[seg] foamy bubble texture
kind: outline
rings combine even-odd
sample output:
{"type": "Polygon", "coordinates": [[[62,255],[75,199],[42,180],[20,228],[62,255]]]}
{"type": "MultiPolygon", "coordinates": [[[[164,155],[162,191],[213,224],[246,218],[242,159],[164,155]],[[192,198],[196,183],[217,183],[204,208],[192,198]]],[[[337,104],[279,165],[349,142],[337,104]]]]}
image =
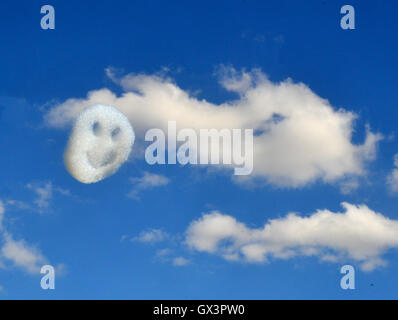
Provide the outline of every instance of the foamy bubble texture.
{"type": "Polygon", "coordinates": [[[95,183],[115,173],[128,158],[134,142],[135,136],[134,131],[128,119],[119,111],[113,107],[101,105],[95,105],[83,111],[77,119],[71,134],[69,140],[64,156],[65,165],[68,171],[74,178],[83,183],[95,183]]]}

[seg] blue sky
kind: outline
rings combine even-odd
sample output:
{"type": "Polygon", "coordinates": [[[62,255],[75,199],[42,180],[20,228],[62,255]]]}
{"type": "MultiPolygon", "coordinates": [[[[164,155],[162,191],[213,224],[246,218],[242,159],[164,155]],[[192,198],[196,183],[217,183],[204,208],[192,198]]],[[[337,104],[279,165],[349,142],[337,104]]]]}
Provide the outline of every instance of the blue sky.
{"type": "Polygon", "coordinates": [[[398,153],[396,122],[398,115],[396,17],[398,6],[393,3],[351,0],[356,12],[356,30],[341,30],[340,24],[342,1],[230,1],[220,2],[102,1],[94,5],[89,1],[54,1],[48,2],[37,1],[1,2],[1,8],[0,146],[0,199],[3,204],[0,259],[0,299],[367,299],[396,298],[398,283],[397,268],[397,226],[398,182],[393,179],[394,155],[398,153]],[[239,113],[246,105],[264,107],[276,103],[290,118],[306,121],[314,116],[319,127],[308,133],[290,123],[286,124],[292,142],[315,154],[309,158],[293,152],[275,134],[275,159],[266,155],[254,164],[255,184],[234,180],[231,170],[175,165],[148,165],[139,151],[145,131],[155,126],[156,120],[167,121],[183,106],[189,111],[180,118],[188,126],[196,118],[202,127],[208,122],[222,126],[245,117],[253,124],[261,116],[249,113],[219,121],[218,106],[236,104],[239,113]],[[76,113],[92,102],[106,104],[111,100],[129,118],[137,134],[131,157],[115,174],[95,184],[82,184],[69,175],[63,163],[63,155],[76,113]],[[295,244],[283,248],[294,250],[294,255],[281,258],[273,251],[258,261],[249,260],[244,247],[253,243],[238,244],[245,236],[263,228],[271,219],[281,222],[286,233],[275,231],[265,243],[274,249],[289,237],[295,244]],[[205,217],[215,217],[216,210],[221,217],[233,220],[230,237],[222,238],[214,250],[199,250],[206,238],[205,217]],[[56,267],[56,290],[42,290],[37,268],[47,262],[56,267]],[[314,218],[317,210],[321,210],[337,224],[337,231],[329,234],[331,224],[320,224],[307,231],[298,217],[314,218]],[[356,289],[345,291],[340,288],[340,266],[351,263],[356,269],[356,289]],[[40,9],[46,3],[55,7],[55,30],[41,30],[40,9]],[[326,103],[318,97],[328,100],[327,117],[337,122],[336,135],[327,135],[329,122],[318,113],[326,103]],[[364,224],[347,219],[333,220],[346,212],[341,202],[347,202],[364,224]],[[202,107],[207,103],[213,108],[208,118],[194,111],[193,104],[202,107]],[[326,135],[325,143],[330,149],[312,145],[313,138],[320,132],[326,135]],[[320,252],[307,257],[298,242],[307,237],[306,249],[317,247],[320,252]],[[222,251],[229,248],[239,255],[238,262],[225,259],[222,251]],[[280,98],[276,93],[287,78],[292,80],[280,98]],[[292,225],[285,224],[287,213],[296,212],[292,225]],[[135,95],[144,96],[141,107],[133,103],[135,95]],[[338,113],[339,108],[356,114],[356,120],[349,119],[348,113],[338,113]],[[332,238],[337,234],[344,240],[337,247],[332,238]],[[167,88],[191,99],[175,98],[167,88]],[[284,160],[291,158],[296,165],[283,167],[284,160]],[[362,265],[370,260],[374,264],[370,271],[362,265]],[[308,96],[310,109],[300,109],[308,96]],[[270,100],[263,100],[262,89],[269,93],[270,100]],[[296,110],[303,110],[304,118],[296,118],[296,110]],[[244,77],[254,82],[245,89],[244,77]],[[298,83],[303,83],[308,91],[300,92],[298,83]],[[337,151],[334,157],[327,152],[334,147],[337,151]],[[228,90],[233,82],[240,90],[228,90]],[[235,226],[240,223],[245,226],[245,232],[235,226]],[[93,99],[87,95],[90,91],[97,92],[93,99]],[[376,140],[364,145],[366,137],[376,140]],[[120,99],[128,91],[130,99],[120,99]],[[308,177],[298,178],[308,169],[308,177]],[[269,80],[256,80],[259,74],[269,80]],[[268,164],[267,158],[280,160],[268,164]],[[251,92],[258,98],[247,98],[251,92]],[[303,139],[294,140],[303,132],[303,139]]]}

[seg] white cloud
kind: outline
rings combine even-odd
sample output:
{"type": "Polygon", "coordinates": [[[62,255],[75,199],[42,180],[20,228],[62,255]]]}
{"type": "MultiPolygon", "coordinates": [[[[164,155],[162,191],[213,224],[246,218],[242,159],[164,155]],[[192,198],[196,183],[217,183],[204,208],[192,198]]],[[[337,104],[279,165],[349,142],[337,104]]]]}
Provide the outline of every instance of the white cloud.
{"type": "Polygon", "coordinates": [[[43,185],[37,184],[27,183],[26,187],[34,192],[37,196],[37,197],[34,201],[34,202],[40,210],[48,208],[53,195],[53,186],[51,182],[48,182],[43,185]]]}
{"type": "Polygon", "coordinates": [[[124,242],[125,240],[129,238],[129,236],[125,234],[123,234],[120,239],[120,242],[124,242]]]}
{"type": "Polygon", "coordinates": [[[133,184],[133,188],[128,195],[129,197],[133,198],[138,199],[138,195],[141,191],[153,188],[167,185],[170,181],[168,178],[162,175],[150,173],[151,172],[144,172],[142,177],[134,177],[130,178],[130,182],[133,184]]]}
{"type": "Polygon", "coordinates": [[[341,181],[340,186],[340,192],[345,195],[350,194],[355,190],[359,188],[360,184],[360,183],[357,178],[353,178],[349,179],[341,181]]]}
{"type": "Polygon", "coordinates": [[[41,266],[47,263],[47,259],[42,255],[40,251],[36,248],[27,244],[24,240],[15,241],[8,233],[5,237],[5,243],[1,249],[1,253],[3,257],[9,260],[16,266],[21,268],[29,273],[35,274],[40,272],[41,266]]]}
{"type": "Polygon", "coordinates": [[[13,236],[4,228],[3,223],[4,218],[5,214],[5,207],[3,201],[0,200],[0,236],[2,239],[2,245],[0,248],[0,268],[6,268],[5,262],[10,262],[15,266],[27,272],[32,274],[36,274],[40,272],[41,266],[47,263],[47,259],[43,255],[35,246],[29,245],[26,241],[22,239],[18,240],[14,240],[13,236]]]}
{"type": "MultiPolygon", "coordinates": [[[[231,68],[223,68],[220,83],[227,90],[236,92],[240,98],[218,105],[192,97],[169,79],[158,75],[130,74],[120,78],[115,75],[111,69],[107,69],[108,76],[121,86],[125,93],[119,96],[107,89],[90,91],[85,99],[69,99],[53,108],[46,114],[45,119],[50,126],[61,128],[72,124],[81,111],[92,105],[99,103],[114,106],[126,115],[133,125],[137,136],[137,143],[143,143],[145,132],[151,128],[160,128],[167,133],[167,121],[175,120],[179,129],[192,128],[198,131],[202,128],[226,129],[239,128],[255,129],[254,146],[254,171],[250,177],[258,177],[276,186],[299,187],[320,179],[329,184],[351,176],[360,176],[366,174],[365,162],[375,157],[376,145],[382,136],[372,133],[368,128],[364,144],[354,145],[352,139],[356,115],[346,110],[333,108],[328,101],[319,97],[302,83],[294,83],[289,79],[280,83],[273,83],[259,70],[238,72],[231,68]]],[[[134,151],[140,150],[139,146],[134,151]]]]}
{"type": "Polygon", "coordinates": [[[4,229],[3,228],[3,221],[5,210],[3,202],[0,199],[0,230],[4,229]]]}
{"type": "Polygon", "coordinates": [[[183,257],[176,257],[175,259],[174,257],[172,264],[175,266],[185,266],[189,264],[190,262],[191,261],[183,257]]]}
{"type": "MultiPolygon", "coordinates": [[[[191,262],[191,260],[176,254],[175,250],[170,248],[162,248],[164,249],[157,250],[155,254],[155,259],[164,263],[168,263],[174,266],[180,267],[189,265],[191,262]]],[[[152,244],[156,242],[161,242],[165,241],[173,243],[176,238],[171,236],[169,234],[162,231],[158,229],[151,229],[153,230],[143,232],[137,237],[131,240],[148,244],[152,244]]]]}
{"type": "Polygon", "coordinates": [[[389,187],[392,192],[397,193],[398,191],[398,155],[397,153],[394,157],[394,165],[395,167],[390,174],[387,179],[387,183],[389,187]]]}
{"type": "Polygon", "coordinates": [[[55,272],[57,276],[65,276],[68,272],[67,266],[65,264],[61,263],[55,266],[55,272]]]}
{"type": "Polygon", "coordinates": [[[302,217],[292,213],[283,218],[269,220],[264,227],[256,229],[250,228],[230,216],[217,212],[206,214],[198,220],[191,223],[186,232],[186,243],[195,250],[221,255],[228,260],[240,260],[257,263],[266,262],[271,258],[287,259],[297,256],[316,256],[325,261],[344,261],[351,260],[359,263],[363,270],[370,271],[387,263],[380,258],[382,254],[391,248],[398,248],[398,221],[389,219],[363,205],[357,206],[343,202],[344,211],[335,213],[328,210],[319,210],[310,216],[302,217]]]}
{"type": "Polygon", "coordinates": [[[165,249],[158,250],[156,253],[155,257],[161,261],[164,262],[170,263],[174,266],[180,267],[181,266],[186,266],[190,264],[192,260],[183,257],[181,256],[174,256],[174,250],[173,250],[169,248],[163,248],[165,249]]]}
{"type": "Polygon", "coordinates": [[[64,196],[72,196],[69,190],[56,186],[50,181],[46,182],[41,181],[37,182],[26,183],[26,187],[34,193],[37,197],[33,200],[33,204],[26,203],[22,201],[11,199],[12,200],[7,200],[7,204],[14,206],[20,209],[27,210],[33,210],[42,213],[49,209],[53,198],[54,194],[60,194],[64,196]]]}
{"type": "Polygon", "coordinates": [[[56,187],[56,191],[62,195],[67,196],[71,196],[71,194],[70,190],[61,188],[62,187],[56,187]]]}
{"type": "Polygon", "coordinates": [[[19,209],[23,210],[27,210],[31,209],[31,206],[23,201],[11,199],[8,199],[6,202],[7,205],[13,206],[19,209]]]}
{"type": "Polygon", "coordinates": [[[161,242],[168,238],[168,234],[159,229],[152,229],[150,230],[141,232],[140,235],[132,239],[132,241],[134,241],[146,243],[152,243],[161,242]]]}
{"type": "Polygon", "coordinates": [[[156,257],[162,258],[165,257],[169,256],[173,252],[172,250],[168,248],[163,248],[165,249],[158,250],[156,253],[156,257]]]}

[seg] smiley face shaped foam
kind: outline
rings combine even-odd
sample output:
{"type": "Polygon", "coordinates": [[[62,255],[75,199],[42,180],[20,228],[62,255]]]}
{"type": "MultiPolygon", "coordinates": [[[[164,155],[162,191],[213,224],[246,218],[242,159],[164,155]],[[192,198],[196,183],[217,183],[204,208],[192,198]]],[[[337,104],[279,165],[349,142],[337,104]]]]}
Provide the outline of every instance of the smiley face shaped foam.
{"type": "Polygon", "coordinates": [[[77,119],[71,134],[69,140],[64,156],[65,165],[69,173],[80,182],[88,184],[97,182],[115,173],[128,158],[134,142],[135,136],[134,131],[128,119],[119,111],[113,107],[101,105],[95,105],[83,111],[77,119]]]}

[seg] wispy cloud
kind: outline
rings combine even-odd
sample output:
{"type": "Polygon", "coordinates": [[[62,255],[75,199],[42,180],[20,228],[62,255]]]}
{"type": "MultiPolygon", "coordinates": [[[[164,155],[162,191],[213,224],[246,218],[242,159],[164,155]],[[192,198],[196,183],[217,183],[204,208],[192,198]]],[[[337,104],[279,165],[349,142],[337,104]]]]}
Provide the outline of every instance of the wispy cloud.
{"type": "Polygon", "coordinates": [[[9,200],[6,200],[6,204],[17,208],[18,209],[24,210],[28,210],[32,209],[32,206],[30,204],[23,201],[11,199],[7,199],[9,200]]]}
{"type": "Polygon", "coordinates": [[[5,210],[3,202],[0,199],[0,230],[4,229],[3,228],[3,222],[5,210]]]}
{"type": "Polygon", "coordinates": [[[33,200],[26,200],[8,199],[4,202],[9,206],[11,206],[21,210],[29,210],[41,213],[43,213],[51,209],[51,203],[55,194],[59,194],[63,196],[71,196],[71,192],[69,190],[59,187],[55,185],[50,181],[38,181],[34,182],[30,182],[26,184],[26,188],[32,192],[35,196],[33,200]]]}
{"type": "Polygon", "coordinates": [[[354,191],[359,188],[360,184],[359,180],[356,178],[350,178],[346,180],[343,180],[340,184],[340,192],[345,195],[351,194],[354,191]]]}
{"type": "Polygon", "coordinates": [[[155,259],[164,263],[167,263],[177,267],[188,266],[191,262],[191,260],[182,256],[176,252],[176,245],[180,247],[180,240],[178,236],[173,236],[159,229],[150,229],[152,230],[142,232],[139,236],[132,239],[131,240],[135,242],[139,242],[147,244],[163,243],[169,246],[173,246],[174,250],[168,247],[157,250],[155,254],[155,259]]]}
{"type": "Polygon", "coordinates": [[[173,252],[174,251],[169,248],[163,248],[165,249],[158,250],[156,253],[156,257],[157,257],[161,258],[166,257],[172,254],[173,252]]]}
{"type": "Polygon", "coordinates": [[[145,171],[142,177],[131,177],[129,182],[133,185],[133,189],[129,192],[128,196],[131,198],[135,199],[139,199],[139,193],[145,190],[146,190],[158,187],[164,186],[170,183],[170,179],[165,176],[148,172],[145,171]]]}
{"type": "Polygon", "coordinates": [[[183,257],[176,257],[175,259],[174,257],[172,264],[175,266],[185,266],[189,264],[190,262],[191,261],[183,257]]]}
{"type": "Polygon", "coordinates": [[[5,219],[6,207],[1,199],[0,202],[0,238],[2,238],[2,245],[0,248],[0,265],[2,268],[6,268],[8,263],[30,274],[39,274],[42,265],[49,263],[47,259],[36,246],[30,245],[23,239],[16,240],[12,234],[7,231],[3,223],[5,219]]]}
{"type": "Polygon", "coordinates": [[[29,273],[34,274],[39,274],[41,266],[47,263],[47,260],[37,248],[28,244],[23,240],[15,240],[8,234],[6,234],[5,239],[5,243],[1,249],[2,256],[10,261],[17,267],[21,268],[29,273]]]}
{"type": "Polygon", "coordinates": [[[391,192],[396,193],[398,193],[398,155],[397,153],[394,157],[394,167],[395,167],[387,178],[387,183],[391,192]]]}
{"type": "Polygon", "coordinates": [[[53,195],[53,186],[51,182],[48,182],[43,185],[37,184],[27,183],[26,187],[34,192],[37,196],[37,197],[34,201],[34,202],[40,210],[42,210],[48,208],[49,206],[50,201],[53,195]]]}
{"type": "Polygon", "coordinates": [[[55,191],[62,195],[67,196],[71,196],[71,194],[70,190],[59,187],[55,187],[55,191]]]}
{"type": "Polygon", "coordinates": [[[159,259],[161,261],[165,263],[169,263],[174,266],[179,267],[186,266],[190,264],[191,264],[191,260],[186,258],[182,256],[176,256],[176,255],[175,251],[169,248],[163,248],[165,249],[158,250],[156,253],[155,257],[159,259]]]}
{"type": "Polygon", "coordinates": [[[159,229],[152,229],[150,230],[141,232],[138,236],[131,239],[133,241],[145,243],[154,243],[161,242],[169,238],[169,235],[163,231],[159,229]]]}

